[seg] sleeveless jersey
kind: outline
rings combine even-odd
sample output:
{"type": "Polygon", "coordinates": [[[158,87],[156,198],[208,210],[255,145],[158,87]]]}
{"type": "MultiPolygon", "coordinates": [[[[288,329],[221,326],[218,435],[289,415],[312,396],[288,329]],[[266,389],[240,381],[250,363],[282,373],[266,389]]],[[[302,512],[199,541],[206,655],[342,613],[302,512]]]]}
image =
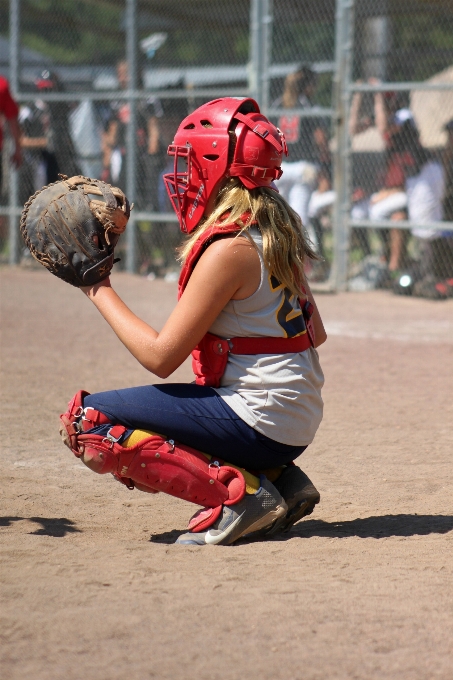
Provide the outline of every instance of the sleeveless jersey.
{"type": "MultiPolygon", "coordinates": [[[[324,380],[316,349],[311,347],[303,352],[272,355],[238,355],[229,353],[225,372],[216,391],[239,417],[256,430],[271,439],[287,445],[304,446],[311,443],[322,419],[323,403],[320,395],[324,380]]],[[[261,265],[261,279],[258,289],[245,300],[230,300],[210,328],[209,332],[226,339],[234,337],[294,337],[306,331],[299,301],[272,276],[265,266],[262,254],[262,238],[258,228],[252,227],[249,232],[257,247],[261,265]]]]}

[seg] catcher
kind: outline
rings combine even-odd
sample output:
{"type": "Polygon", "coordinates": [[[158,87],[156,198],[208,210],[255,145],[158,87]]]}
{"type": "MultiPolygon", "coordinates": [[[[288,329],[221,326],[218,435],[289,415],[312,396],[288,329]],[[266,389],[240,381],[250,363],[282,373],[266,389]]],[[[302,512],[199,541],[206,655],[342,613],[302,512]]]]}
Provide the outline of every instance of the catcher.
{"type": "MultiPolygon", "coordinates": [[[[321,497],[307,476],[293,462],[312,441],[322,418],[322,374],[316,348],[327,339],[322,321],[304,275],[304,260],[317,258],[304,234],[300,218],[271,186],[280,177],[282,157],[287,151],[283,134],[261,114],[253,99],[222,98],[201,106],[182,121],[167,152],[173,159],[173,171],[164,176],[167,191],[186,239],[180,249],[182,268],[179,284],[179,301],[160,333],[137,317],[118,296],[107,277],[113,263],[113,246],[129,215],[128,203],[120,191],[86,178],[62,181],[88,199],[89,211],[98,228],[93,236],[78,207],[70,214],[49,206],[47,225],[51,222],[59,236],[50,243],[36,225],[35,201],[45,205],[52,186],[34,198],[24,212],[21,229],[34,255],[54,273],[81,288],[130,352],[148,370],[161,378],[168,378],[191,353],[196,380],[189,384],[167,383],[93,394],[81,391],[74,396],[61,418],[61,432],[66,445],[93,471],[112,474],[125,486],[153,493],[164,492],[202,506],[189,521],[189,531],[178,538],[180,545],[230,544],[245,536],[255,537],[288,530],[298,520],[311,512],[321,497]],[[68,234],[91,233],[90,241],[101,245],[98,265],[85,256],[85,245],[75,252],[68,234]],[[48,264],[48,253],[56,247],[59,254],[48,264]],[[99,228],[106,223],[105,240],[99,228]],[[61,272],[75,273],[71,280],[61,272]]],[[[74,196],[72,188],[64,196],[74,196]]]]}

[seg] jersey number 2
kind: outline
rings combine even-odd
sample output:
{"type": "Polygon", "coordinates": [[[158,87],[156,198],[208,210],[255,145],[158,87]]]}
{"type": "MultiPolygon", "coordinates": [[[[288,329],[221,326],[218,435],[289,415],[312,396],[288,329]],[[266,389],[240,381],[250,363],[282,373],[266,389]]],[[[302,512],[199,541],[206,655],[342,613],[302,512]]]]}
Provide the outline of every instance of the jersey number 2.
{"type": "Polygon", "coordinates": [[[306,326],[302,311],[297,297],[294,295],[277,280],[274,275],[270,275],[269,280],[272,293],[282,289],[283,295],[283,300],[276,314],[277,321],[283,330],[286,337],[291,338],[296,337],[306,332],[306,326]]]}

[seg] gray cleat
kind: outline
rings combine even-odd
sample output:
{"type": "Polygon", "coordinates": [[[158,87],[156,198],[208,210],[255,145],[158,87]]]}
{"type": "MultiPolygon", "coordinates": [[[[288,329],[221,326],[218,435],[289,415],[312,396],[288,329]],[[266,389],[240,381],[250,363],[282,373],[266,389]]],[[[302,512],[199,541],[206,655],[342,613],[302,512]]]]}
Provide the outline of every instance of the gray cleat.
{"type": "Polygon", "coordinates": [[[268,527],[280,526],[281,522],[286,524],[288,508],[284,500],[273,484],[262,474],[260,478],[261,485],[257,492],[252,495],[246,494],[240,502],[230,506],[223,506],[220,518],[206,531],[197,533],[188,532],[182,535],[177,539],[176,543],[186,545],[230,545],[240,538],[268,527]]]}

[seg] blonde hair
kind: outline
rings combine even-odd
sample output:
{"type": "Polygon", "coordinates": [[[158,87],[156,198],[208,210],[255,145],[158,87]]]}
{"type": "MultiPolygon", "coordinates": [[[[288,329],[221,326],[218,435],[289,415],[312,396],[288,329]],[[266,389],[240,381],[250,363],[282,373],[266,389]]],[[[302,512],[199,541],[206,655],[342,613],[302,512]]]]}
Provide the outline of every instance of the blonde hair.
{"type": "Polygon", "coordinates": [[[179,249],[179,260],[185,262],[197,240],[212,226],[219,227],[236,223],[240,228],[237,236],[246,236],[254,243],[249,234],[249,229],[256,223],[262,235],[263,241],[263,260],[270,273],[293,294],[297,296],[301,295],[305,280],[304,265],[307,258],[315,260],[319,259],[312,246],[304,230],[300,217],[276,191],[266,187],[249,190],[244,187],[238,178],[230,178],[220,190],[213,211],[186,240],[179,249]]]}

